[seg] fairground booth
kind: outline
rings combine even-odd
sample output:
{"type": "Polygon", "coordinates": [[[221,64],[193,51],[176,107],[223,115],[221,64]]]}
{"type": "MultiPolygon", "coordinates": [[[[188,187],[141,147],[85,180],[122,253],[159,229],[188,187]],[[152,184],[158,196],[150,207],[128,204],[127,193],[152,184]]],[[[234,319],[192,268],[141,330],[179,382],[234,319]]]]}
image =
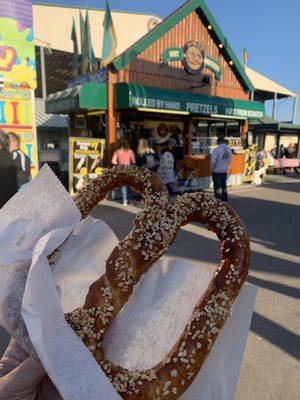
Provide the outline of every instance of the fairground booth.
{"type": "Polygon", "coordinates": [[[254,100],[270,104],[270,111],[269,115],[262,118],[254,118],[249,120],[249,132],[257,146],[258,151],[264,150],[267,152],[273,151],[276,158],[280,158],[282,152],[281,149],[286,148],[293,142],[296,148],[296,153],[299,159],[300,157],[300,125],[296,124],[296,115],[298,99],[298,95],[280,84],[246,66],[246,72],[255,89],[254,96],[254,100]],[[278,109],[281,105],[280,101],[284,101],[290,107],[290,119],[287,121],[281,121],[277,120],[278,109]]]}
{"type": "MultiPolygon", "coordinates": [[[[249,118],[263,119],[264,115],[264,105],[260,102],[252,101],[254,88],[245,71],[203,0],[192,0],[187,2],[162,22],[153,24],[149,32],[120,54],[106,62],[89,58],[90,64],[89,72],[80,75],[69,81],[67,89],[48,95],[46,109],[51,114],[69,114],[69,131],[73,156],[70,152],[72,174],[76,181],[72,183],[73,191],[96,173],[101,173],[101,168],[109,165],[115,143],[120,135],[127,135],[134,148],[139,138],[144,137],[155,147],[168,140],[173,143],[177,172],[184,180],[193,172],[193,182],[196,189],[210,186],[210,153],[216,145],[218,136],[225,135],[233,151],[233,160],[230,172],[229,184],[242,184],[245,170],[246,144],[249,118]],[[84,141],[91,138],[89,147],[84,141]],[[97,142],[102,146],[100,154],[97,142]]],[[[78,73],[83,66],[75,68],[73,62],[73,73],[78,73]]],[[[112,48],[115,38],[112,33],[110,37],[112,48]]],[[[75,62],[79,58],[74,45],[75,62]]]]}

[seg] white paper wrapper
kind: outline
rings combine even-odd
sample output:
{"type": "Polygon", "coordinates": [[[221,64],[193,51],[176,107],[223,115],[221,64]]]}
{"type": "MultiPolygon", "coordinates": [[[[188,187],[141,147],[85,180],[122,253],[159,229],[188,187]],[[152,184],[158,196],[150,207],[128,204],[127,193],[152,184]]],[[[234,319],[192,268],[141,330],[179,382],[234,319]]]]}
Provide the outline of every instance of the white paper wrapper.
{"type": "MultiPolygon", "coordinates": [[[[104,223],[90,218],[78,224],[78,212],[70,212],[67,219],[57,210],[59,223],[35,236],[30,244],[35,247],[25,290],[22,306],[22,314],[33,344],[49,375],[65,399],[117,400],[121,398],[115,391],[89,352],[65,322],[63,314],[83,304],[89,284],[103,274],[106,259],[117,242],[116,238],[104,223]],[[74,232],[68,239],[54,266],[50,267],[47,258],[56,247],[66,239],[74,227],[74,232]]],[[[199,297],[208,285],[210,274],[198,265],[188,263],[182,260],[172,260],[164,259],[151,268],[142,278],[136,287],[132,296],[107,332],[104,341],[105,352],[109,359],[126,367],[134,369],[150,368],[160,361],[175,342],[190,316],[193,308],[199,297]]],[[[233,400],[241,361],[251,319],[256,293],[256,289],[247,284],[243,289],[235,304],[232,316],[219,336],[208,358],[194,382],[180,400],[233,400]]],[[[32,247],[29,247],[27,258],[32,255],[32,247]]],[[[26,278],[28,264],[23,263],[26,267],[23,274],[26,278]]],[[[73,200],[64,198],[65,203],[73,200]]],[[[49,204],[47,198],[44,203],[49,204]]]]}
{"type": "Polygon", "coordinates": [[[27,276],[32,257],[33,248],[39,238],[54,229],[70,226],[70,231],[80,221],[81,215],[72,199],[52,172],[49,167],[45,165],[34,180],[12,198],[0,211],[0,241],[1,245],[0,254],[0,324],[13,336],[18,339],[25,350],[31,354],[34,353],[27,335],[25,327],[20,315],[21,303],[27,276]]]}

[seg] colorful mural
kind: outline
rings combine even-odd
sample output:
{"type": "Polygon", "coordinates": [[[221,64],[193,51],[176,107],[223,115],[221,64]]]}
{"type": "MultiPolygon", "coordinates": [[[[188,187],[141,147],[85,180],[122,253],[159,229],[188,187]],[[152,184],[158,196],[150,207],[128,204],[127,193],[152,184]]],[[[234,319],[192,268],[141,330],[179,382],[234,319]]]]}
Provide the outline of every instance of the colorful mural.
{"type": "Polygon", "coordinates": [[[0,0],[0,81],[8,82],[9,85],[15,85],[32,89],[36,88],[36,70],[33,28],[32,5],[31,0],[16,0],[10,1],[4,0],[0,0]]]}
{"type": "Polygon", "coordinates": [[[21,148],[30,159],[31,161],[31,172],[32,178],[37,173],[38,165],[36,131],[33,121],[34,121],[34,112],[33,114],[34,106],[33,102],[34,100],[34,90],[20,88],[0,88],[0,129],[7,133],[12,132],[16,133],[21,138],[21,148]]]}

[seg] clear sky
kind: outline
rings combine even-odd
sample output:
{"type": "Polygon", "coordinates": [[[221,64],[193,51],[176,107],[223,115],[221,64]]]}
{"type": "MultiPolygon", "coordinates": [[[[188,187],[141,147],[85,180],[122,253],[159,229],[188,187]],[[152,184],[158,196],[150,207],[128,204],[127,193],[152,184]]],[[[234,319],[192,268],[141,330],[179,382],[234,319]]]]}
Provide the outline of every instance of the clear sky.
{"type": "MultiPolygon", "coordinates": [[[[242,48],[246,47],[249,59],[248,64],[252,68],[274,80],[296,93],[300,94],[300,0],[206,0],[206,2],[237,55],[241,59],[242,48]]],[[[109,0],[111,9],[153,13],[163,18],[167,16],[182,4],[185,0],[109,0]]],[[[104,8],[105,0],[39,0],[35,2],[42,2],[104,8]]],[[[278,102],[278,109],[277,118],[281,120],[290,120],[292,116],[292,101],[283,99],[278,102]]],[[[300,103],[298,109],[297,123],[300,123],[300,103]]],[[[270,107],[266,107],[269,112],[270,107]]]]}

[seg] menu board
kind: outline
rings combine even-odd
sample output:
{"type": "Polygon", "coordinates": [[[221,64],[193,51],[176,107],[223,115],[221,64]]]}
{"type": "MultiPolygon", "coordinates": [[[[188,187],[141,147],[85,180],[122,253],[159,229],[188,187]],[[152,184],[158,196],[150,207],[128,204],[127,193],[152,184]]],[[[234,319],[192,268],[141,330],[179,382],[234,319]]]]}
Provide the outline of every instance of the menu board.
{"type": "Polygon", "coordinates": [[[71,195],[76,193],[80,189],[91,180],[102,174],[103,169],[103,165],[105,145],[105,139],[84,138],[74,137],[70,137],[69,141],[70,153],[69,151],[70,162],[69,185],[69,190],[71,195]]]}
{"type": "Polygon", "coordinates": [[[244,177],[244,182],[252,182],[254,178],[255,167],[256,161],[257,146],[255,143],[248,148],[246,150],[245,168],[244,177]]]}

